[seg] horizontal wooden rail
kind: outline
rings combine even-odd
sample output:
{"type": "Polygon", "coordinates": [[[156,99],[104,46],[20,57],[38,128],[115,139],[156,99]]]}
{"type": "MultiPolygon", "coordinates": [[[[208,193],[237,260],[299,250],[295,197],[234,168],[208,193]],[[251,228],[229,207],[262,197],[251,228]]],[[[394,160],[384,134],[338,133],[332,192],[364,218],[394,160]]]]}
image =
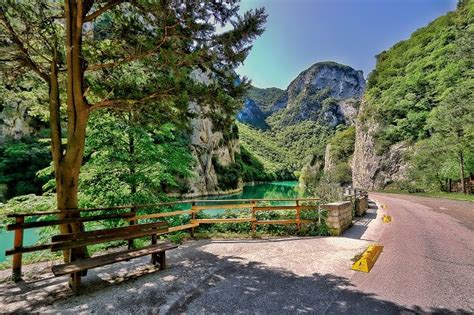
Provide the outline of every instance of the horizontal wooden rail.
{"type": "Polygon", "coordinates": [[[217,205],[211,205],[193,206],[192,209],[195,210],[210,210],[229,209],[235,209],[246,208],[250,208],[254,207],[254,204],[221,204],[217,205]]]}
{"type": "Polygon", "coordinates": [[[146,219],[155,218],[159,218],[172,216],[188,214],[188,215],[193,213],[196,211],[190,210],[180,210],[176,211],[166,212],[152,214],[142,215],[129,218],[125,219],[129,221],[135,220],[146,219]]]}
{"type": "MultiPolygon", "coordinates": [[[[158,203],[154,204],[134,205],[127,205],[108,207],[85,208],[73,209],[68,209],[64,212],[71,213],[97,211],[119,210],[137,208],[135,209],[153,208],[183,204],[187,204],[218,203],[226,204],[233,203],[241,203],[264,202],[270,201],[271,202],[283,202],[306,201],[311,201],[313,202],[321,200],[318,198],[297,198],[291,199],[285,198],[275,199],[232,199],[210,200],[187,200],[167,202],[158,203]]],[[[6,216],[12,218],[18,217],[39,216],[47,215],[60,214],[63,212],[57,210],[50,210],[52,211],[32,212],[26,212],[10,213],[6,216]]]]}
{"type": "Polygon", "coordinates": [[[7,225],[7,230],[15,230],[33,228],[51,226],[66,224],[71,224],[83,222],[97,221],[101,220],[114,219],[133,217],[133,213],[122,213],[120,214],[114,214],[91,216],[87,217],[75,218],[71,218],[55,220],[39,221],[34,222],[18,223],[7,225]]]}
{"type": "Polygon", "coordinates": [[[254,207],[254,210],[257,211],[265,211],[284,210],[314,210],[318,208],[318,206],[316,205],[314,206],[270,206],[258,207],[254,207]]]}
{"type": "Polygon", "coordinates": [[[297,224],[302,223],[311,224],[316,222],[312,220],[307,220],[299,219],[301,220],[293,219],[288,219],[286,220],[265,220],[255,221],[254,223],[258,225],[259,224],[273,224],[278,225],[283,224],[281,225],[290,224],[297,224]]]}
{"type": "Polygon", "coordinates": [[[191,229],[199,226],[199,224],[197,223],[192,223],[190,224],[181,225],[179,226],[169,227],[169,232],[174,232],[178,231],[191,229]]]}
{"type": "Polygon", "coordinates": [[[249,222],[256,221],[256,219],[254,218],[224,218],[222,219],[195,219],[190,221],[193,223],[203,224],[222,223],[236,223],[249,222]]]}

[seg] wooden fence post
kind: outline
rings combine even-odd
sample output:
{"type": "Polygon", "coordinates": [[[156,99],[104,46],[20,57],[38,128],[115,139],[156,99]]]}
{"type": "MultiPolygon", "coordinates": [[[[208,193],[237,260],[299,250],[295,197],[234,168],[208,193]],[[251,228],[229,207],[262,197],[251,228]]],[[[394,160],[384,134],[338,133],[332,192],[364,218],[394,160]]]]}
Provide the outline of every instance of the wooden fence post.
{"type": "Polygon", "coordinates": [[[317,201],[318,217],[318,226],[321,226],[321,206],[320,201],[317,201]]]}
{"type": "MultiPolygon", "coordinates": [[[[192,203],[191,211],[192,209],[193,211],[191,215],[192,217],[192,224],[196,218],[196,212],[195,214],[194,210],[196,203],[194,200],[192,203]]],[[[191,227],[190,232],[192,238],[194,238],[194,234],[195,228],[193,227],[191,227]]]]}
{"type": "Polygon", "coordinates": [[[252,205],[253,203],[252,210],[252,221],[251,225],[252,233],[252,237],[255,237],[256,235],[256,222],[255,224],[256,218],[256,213],[255,209],[256,205],[256,201],[254,200],[252,200],[252,205]]]}
{"type": "Polygon", "coordinates": [[[299,234],[301,228],[300,217],[299,200],[296,200],[296,214],[297,230],[299,234]]]}
{"type": "MultiPolygon", "coordinates": [[[[134,248],[134,239],[130,239],[128,242],[128,249],[130,249],[134,248]]],[[[132,219],[133,218],[136,216],[137,208],[136,206],[132,206],[131,208],[131,212],[133,215],[132,219]]],[[[135,225],[137,223],[135,219],[133,219],[129,221],[129,225],[135,225]]]]}
{"type": "MultiPolygon", "coordinates": [[[[18,282],[22,280],[22,253],[18,253],[13,255],[12,272],[12,277],[14,282],[18,282]]],[[[23,247],[23,242],[24,230],[22,229],[16,229],[14,233],[14,249],[18,249],[23,247]]],[[[17,216],[16,219],[16,224],[20,224],[24,223],[24,216],[17,216]]]]}

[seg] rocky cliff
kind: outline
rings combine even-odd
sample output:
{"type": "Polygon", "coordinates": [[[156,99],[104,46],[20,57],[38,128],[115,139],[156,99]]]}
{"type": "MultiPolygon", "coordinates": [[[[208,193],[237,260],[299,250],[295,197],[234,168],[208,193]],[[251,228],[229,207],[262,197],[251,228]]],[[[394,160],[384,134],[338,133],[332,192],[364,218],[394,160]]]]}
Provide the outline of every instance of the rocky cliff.
{"type": "MultiPolygon", "coordinates": [[[[367,121],[359,120],[356,124],[356,135],[351,168],[352,168],[352,181],[353,187],[370,190],[376,190],[381,189],[394,182],[402,180],[406,178],[407,163],[405,159],[405,154],[409,146],[404,142],[397,143],[380,154],[376,154],[376,141],[375,134],[379,128],[379,124],[375,120],[367,121]]],[[[363,101],[361,107],[361,114],[366,110],[366,102],[363,101]]]]}
{"type": "MultiPolygon", "coordinates": [[[[257,142],[263,138],[271,138],[278,146],[287,149],[282,153],[290,156],[278,157],[281,161],[288,161],[287,170],[291,173],[297,170],[306,175],[301,177],[303,187],[306,181],[321,178],[324,166],[324,174],[332,170],[346,181],[350,174],[348,163],[352,150],[347,150],[348,142],[355,137],[353,127],[348,135],[344,131],[354,124],[359,110],[360,100],[365,90],[366,83],[362,72],[345,65],[334,62],[318,62],[302,72],[293,80],[285,90],[273,89],[260,89],[254,88],[249,91],[247,97],[255,102],[247,102],[240,114],[245,115],[255,105],[267,116],[265,120],[269,127],[264,134],[256,132],[242,134],[244,144],[257,142]],[[333,150],[326,148],[326,144],[335,134],[337,129],[341,132],[339,144],[334,150],[345,154],[334,156],[333,150]],[[349,175],[343,176],[346,171],[349,175]],[[339,156],[343,156],[344,162],[339,156]],[[340,165],[345,164],[346,168],[340,165]]],[[[263,147],[252,146],[257,156],[266,156],[270,153],[263,147]]],[[[255,122],[248,119],[243,122],[256,128],[255,122]]],[[[258,118],[258,111],[253,110],[253,116],[258,118]]],[[[349,145],[353,148],[353,140],[349,145]]]]}
{"type": "Polygon", "coordinates": [[[193,169],[193,176],[189,179],[187,184],[188,188],[186,195],[188,197],[207,195],[214,195],[237,192],[241,190],[243,183],[241,179],[237,181],[228,187],[224,187],[219,180],[219,175],[222,170],[235,164],[236,160],[236,154],[240,154],[240,147],[235,125],[231,127],[227,133],[225,131],[216,129],[212,120],[208,114],[209,109],[192,102],[190,105],[190,112],[196,115],[191,121],[190,144],[190,149],[195,161],[193,169]]]}
{"type": "MultiPolygon", "coordinates": [[[[236,125],[220,126],[213,121],[213,117],[225,114],[219,113],[217,109],[212,109],[212,114],[210,107],[194,102],[190,102],[189,107],[189,111],[193,116],[190,122],[190,126],[189,141],[190,151],[194,158],[195,162],[193,166],[192,175],[185,184],[187,189],[185,195],[187,197],[192,197],[210,195],[214,195],[239,192],[242,188],[243,182],[241,177],[232,178],[229,182],[226,172],[231,170],[236,164],[236,157],[240,152],[240,147],[236,125]]],[[[210,84],[210,75],[199,70],[192,71],[191,77],[198,82],[205,84],[210,84]]]]}
{"type": "MultiPolygon", "coordinates": [[[[362,72],[345,65],[334,62],[319,62],[302,72],[289,84],[288,88],[284,91],[273,88],[269,89],[254,89],[249,92],[248,99],[260,108],[261,112],[270,117],[266,120],[278,120],[280,124],[286,125],[291,124],[293,125],[303,121],[313,121],[332,127],[342,124],[353,124],[357,115],[360,98],[365,91],[365,80],[362,72]]],[[[241,120],[243,122],[258,127],[255,122],[260,121],[261,117],[257,111],[253,111],[251,115],[252,119],[241,120]]],[[[245,106],[239,114],[246,115],[250,110],[245,106]]]]}

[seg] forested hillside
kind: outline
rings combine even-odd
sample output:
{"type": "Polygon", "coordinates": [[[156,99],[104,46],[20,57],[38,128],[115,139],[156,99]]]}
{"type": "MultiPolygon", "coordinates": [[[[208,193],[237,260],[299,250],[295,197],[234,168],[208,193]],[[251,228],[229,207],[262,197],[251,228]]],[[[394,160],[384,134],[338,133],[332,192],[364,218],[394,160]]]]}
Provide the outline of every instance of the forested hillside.
{"type": "Polygon", "coordinates": [[[388,50],[378,54],[376,69],[369,75],[367,87],[358,120],[353,169],[354,174],[353,178],[355,186],[372,189],[380,189],[392,184],[400,188],[445,188],[446,180],[458,180],[474,172],[473,128],[474,124],[474,67],[474,1],[460,1],[457,10],[440,17],[425,27],[414,32],[409,39],[398,43],[388,50]]]}
{"type": "MultiPolygon", "coordinates": [[[[241,143],[258,159],[262,162],[268,172],[280,179],[298,178],[301,170],[307,163],[315,163],[321,166],[310,168],[318,174],[306,174],[305,176],[320,177],[323,173],[326,145],[337,130],[341,132],[353,124],[358,111],[360,100],[365,88],[365,81],[361,71],[355,70],[351,67],[333,62],[318,62],[302,72],[291,82],[286,90],[251,88],[247,94],[247,100],[237,118],[244,123],[239,126],[241,143]],[[267,114],[265,121],[261,117],[260,112],[267,114]],[[255,105],[258,106],[259,111],[255,110],[255,105]]],[[[345,179],[351,176],[350,168],[346,167],[345,179]]]]}

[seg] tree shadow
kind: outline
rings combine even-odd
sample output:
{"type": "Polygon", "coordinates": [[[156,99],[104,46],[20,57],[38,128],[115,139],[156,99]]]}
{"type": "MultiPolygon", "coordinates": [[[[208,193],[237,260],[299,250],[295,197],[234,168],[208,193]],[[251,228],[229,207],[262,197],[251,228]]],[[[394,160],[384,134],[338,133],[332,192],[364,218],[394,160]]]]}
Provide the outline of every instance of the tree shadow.
{"type": "Polygon", "coordinates": [[[464,309],[426,309],[416,306],[410,309],[392,302],[384,300],[373,294],[363,292],[352,283],[349,278],[333,274],[312,272],[301,275],[294,272],[285,257],[281,257],[281,267],[271,267],[262,262],[250,261],[236,255],[218,255],[208,252],[205,246],[212,243],[211,240],[185,243],[180,249],[169,252],[169,269],[159,272],[149,263],[149,256],[90,270],[83,282],[83,290],[79,296],[74,296],[68,288],[66,277],[52,278],[30,282],[0,284],[0,304],[4,312],[35,312],[58,311],[66,312],[135,313],[259,313],[270,314],[293,313],[365,314],[380,313],[389,314],[431,312],[448,312],[469,313],[464,309]]]}

